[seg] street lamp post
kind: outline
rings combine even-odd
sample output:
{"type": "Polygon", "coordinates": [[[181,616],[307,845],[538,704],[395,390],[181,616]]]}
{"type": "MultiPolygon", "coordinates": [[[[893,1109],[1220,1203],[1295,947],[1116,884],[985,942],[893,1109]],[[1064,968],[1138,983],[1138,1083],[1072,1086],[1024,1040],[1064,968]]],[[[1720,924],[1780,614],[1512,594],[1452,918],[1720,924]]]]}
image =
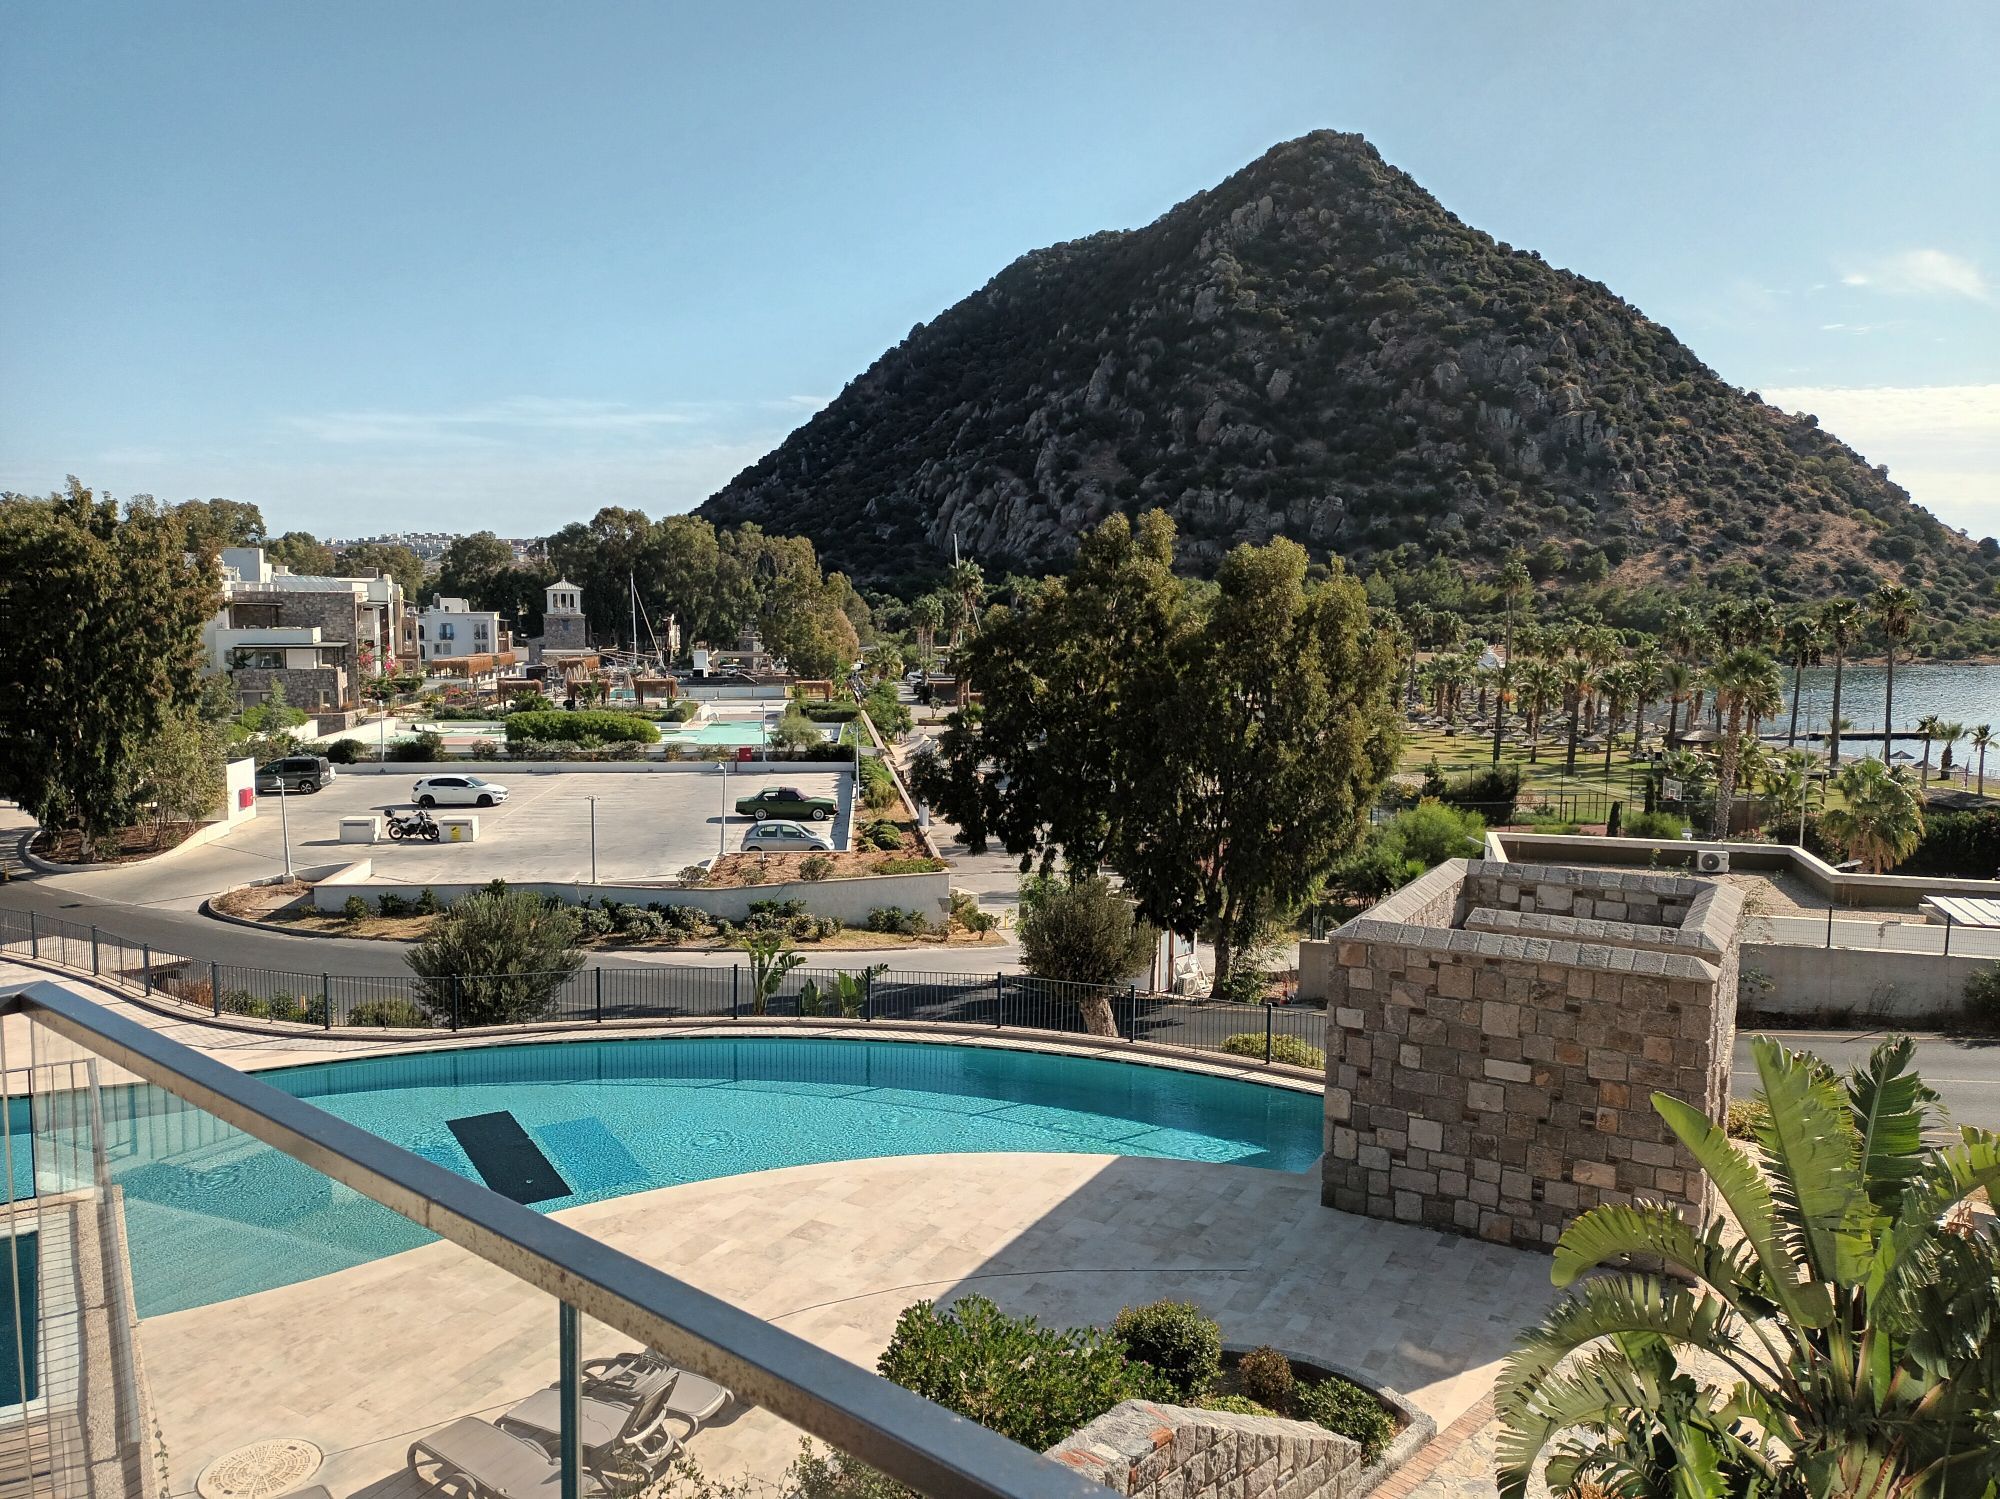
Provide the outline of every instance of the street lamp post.
{"type": "Polygon", "coordinates": [[[286,879],[290,881],[294,876],[292,857],[289,840],[288,817],[286,807],[287,793],[281,774],[278,780],[278,798],[280,802],[281,825],[286,879]]]}
{"type": "Polygon", "coordinates": [[[590,795],[587,799],[590,808],[589,815],[590,845],[592,880],[593,885],[598,883],[597,846],[595,830],[595,808],[598,798],[590,795]]]}
{"type": "Polygon", "coordinates": [[[726,839],[728,808],[727,780],[729,773],[729,762],[723,761],[718,765],[720,798],[719,805],[718,832],[718,860],[726,855],[726,839]]]}

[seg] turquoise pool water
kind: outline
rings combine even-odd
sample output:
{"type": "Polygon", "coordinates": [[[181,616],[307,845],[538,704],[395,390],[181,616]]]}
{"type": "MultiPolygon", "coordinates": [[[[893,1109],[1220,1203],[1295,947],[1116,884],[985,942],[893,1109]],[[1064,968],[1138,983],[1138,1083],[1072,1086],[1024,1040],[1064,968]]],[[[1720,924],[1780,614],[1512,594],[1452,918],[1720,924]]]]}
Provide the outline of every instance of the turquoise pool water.
{"type": "Polygon", "coordinates": [[[35,1399],[39,1392],[38,1287],[38,1234],[25,1231],[9,1240],[0,1236],[0,1408],[35,1399]]]}
{"type": "Polygon", "coordinates": [[[752,720],[721,720],[704,722],[694,726],[665,731],[669,743],[760,747],[766,744],[768,739],[765,727],[761,722],[752,720]]]}
{"type": "MultiPolygon", "coordinates": [[[[1133,1064],[969,1047],[801,1038],[692,1038],[518,1045],[350,1061],[259,1074],[272,1084],[474,1180],[483,1179],[449,1122],[507,1113],[568,1191],[533,1202],[544,1212],[676,1184],[808,1163],[927,1153],[1014,1151],[1111,1153],[1305,1170],[1320,1154],[1320,1095],[1133,1064]]],[[[431,1234],[152,1087],[105,1092],[106,1137],[113,1173],[124,1190],[138,1312],[149,1317],[309,1279],[429,1242],[431,1234]]]]}

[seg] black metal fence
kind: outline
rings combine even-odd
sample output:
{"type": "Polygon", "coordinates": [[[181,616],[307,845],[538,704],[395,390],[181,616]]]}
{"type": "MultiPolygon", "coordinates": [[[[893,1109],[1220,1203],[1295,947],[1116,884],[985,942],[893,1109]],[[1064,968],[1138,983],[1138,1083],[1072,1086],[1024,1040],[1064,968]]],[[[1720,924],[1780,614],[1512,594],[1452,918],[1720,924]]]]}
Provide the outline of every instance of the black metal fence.
{"type": "Polygon", "coordinates": [[[217,1017],[233,1016],[304,1028],[472,1031],[525,1022],[591,1023],[677,1019],[749,1021],[764,1017],[938,1023],[1080,1035],[1113,1031],[1122,1040],[1236,1055],[1257,1061],[1319,1065],[1324,1039],[1325,1013],[1310,1004],[1248,1004],[1212,1002],[1005,973],[934,972],[877,966],[858,972],[800,966],[760,988],[750,963],[586,967],[564,973],[489,975],[357,975],[244,966],[133,942],[103,928],[22,912],[0,911],[0,949],[61,966],[217,1017]]]}

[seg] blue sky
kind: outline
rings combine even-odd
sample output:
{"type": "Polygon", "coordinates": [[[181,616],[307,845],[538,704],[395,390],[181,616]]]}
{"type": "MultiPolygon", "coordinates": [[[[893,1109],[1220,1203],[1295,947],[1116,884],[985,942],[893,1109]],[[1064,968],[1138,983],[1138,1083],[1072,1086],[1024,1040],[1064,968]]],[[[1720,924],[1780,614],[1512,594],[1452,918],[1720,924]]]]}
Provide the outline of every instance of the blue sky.
{"type": "Polygon", "coordinates": [[[1264,3],[750,4],[135,4],[4,0],[0,34],[0,488],[46,492],[69,471],[116,492],[254,499],[274,525],[340,536],[422,527],[540,534],[610,503],[685,510],[765,451],[888,345],[1036,245],[1143,223],[1281,141],[1321,126],[1360,131],[1468,222],[1606,283],[1673,328],[1727,378],[1823,418],[1951,523],[2000,532],[2000,10],[1989,0],[1930,4],[1264,3]]]}

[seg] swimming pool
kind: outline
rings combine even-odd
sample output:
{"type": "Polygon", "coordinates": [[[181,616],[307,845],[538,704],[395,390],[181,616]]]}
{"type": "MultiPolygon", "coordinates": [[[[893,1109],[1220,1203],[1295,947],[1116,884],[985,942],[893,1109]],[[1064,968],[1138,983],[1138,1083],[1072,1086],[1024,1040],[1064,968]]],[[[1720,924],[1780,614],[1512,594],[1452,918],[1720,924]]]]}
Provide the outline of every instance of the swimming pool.
{"type": "Polygon", "coordinates": [[[684,745],[741,746],[761,747],[768,743],[768,735],[764,724],[757,720],[712,720],[676,730],[663,728],[668,743],[684,745]]]}
{"type": "MultiPolygon", "coordinates": [[[[835,1039],[703,1037],[527,1044],[373,1058],[263,1072],[260,1078],[456,1172],[550,1211],[671,1185],[803,1164],[914,1154],[999,1151],[1086,1152],[1210,1161],[1294,1171],[1309,1168],[1321,1150],[1320,1094],[1143,1065],[990,1048],[835,1039]]],[[[394,1213],[151,1087],[105,1091],[106,1143],[112,1173],[124,1191],[137,1311],[148,1317],[305,1280],[430,1242],[432,1236],[394,1213]]]]}

